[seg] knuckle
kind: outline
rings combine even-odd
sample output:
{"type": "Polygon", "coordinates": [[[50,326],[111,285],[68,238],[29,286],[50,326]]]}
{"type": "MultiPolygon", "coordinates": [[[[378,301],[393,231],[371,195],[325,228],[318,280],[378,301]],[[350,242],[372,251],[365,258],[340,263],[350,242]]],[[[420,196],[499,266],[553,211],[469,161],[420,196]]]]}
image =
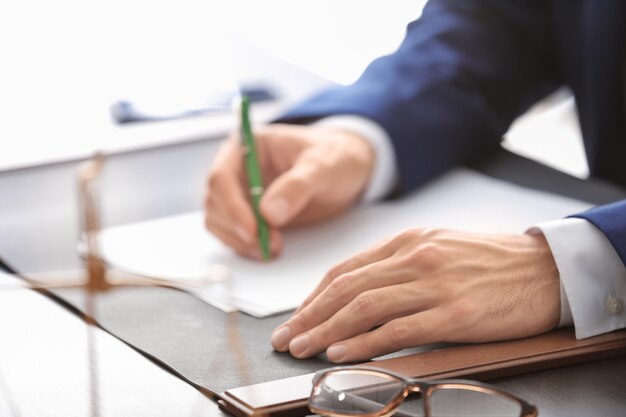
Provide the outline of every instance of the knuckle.
{"type": "Polygon", "coordinates": [[[354,303],[354,307],[358,315],[367,317],[372,315],[376,310],[379,303],[378,297],[374,293],[370,292],[364,292],[355,298],[354,303]]]}
{"type": "Polygon", "coordinates": [[[446,315],[447,320],[451,322],[458,322],[466,318],[468,313],[467,306],[464,304],[454,303],[447,308],[446,315]]]}
{"type": "Polygon", "coordinates": [[[420,233],[420,229],[410,229],[402,232],[397,235],[390,241],[399,245],[403,245],[412,241],[417,237],[418,237],[420,233]]]}
{"type": "Polygon", "coordinates": [[[333,339],[336,331],[332,325],[325,323],[312,330],[309,334],[311,338],[311,344],[322,347],[328,347],[328,341],[333,339]]]}
{"type": "Polygon", "coordinates": [[[310,186],[311,182],[311,178],[306,173],[297,171],[291,173],[289,177],[288,184],[289,187],[295,190],[300,190],[300,191],[304,190],[310,186]]]}
{"type": "Polygon", "coordinates": [[[437,269],[443,262],[443,250],[438,244],[431,242],[427,242],[418,246],[409,256],[411,262],[419,266],[420,269],[430,271],[437,269]]]}
{"type": "Polygon", "coordinates": [[[360,354],[361,356],[366,357],[370,357],[374,354],[374,350],[370,340],[370,338],[365,335],[366,336],[360,337],[358,339],[356,349],[360,354]]]}
{"type": "Polygon", "coordinates": [[[348,302],[348,300],[350,289],[352,285],[351,283],[352,277],[348,274],[344,274],[333,280],[328,287],[329,294],[337,299],[348,302]]]}
{"type": "Polygon", "coordinates": [[[324,280],[325,280],[329,283],[341,275],[342,272],[345,268],[347,261],[343,261],[335,265],[329,270],[324,278],[324,280]]]}
{"type": "Polygon", "coordinates": [[[425,227],[420,229],[414,229],[419,236],[421,240],[426,242],[430,241],[444,237],[448,230],[435,227],[425,227]]]}
{"type": "Polygon", "coordinates": [[[411,230],[407,230],[395,235],[392,239],[392,241],[400,243],[406,242],[405,241],[410,238],[411,234],[411,230]]]}
{"type": "Polygon", "coordinates": [[[471,322],[476,314],[477,310],[477,306],[471,302],[465,301],[463,302],[456,302],[448,306],[445,310],[445,316],[448,323],[456,325],[461,325],[465,326],[469,322],[471,322]]]}
{"type": "Polygon", "coordinates": [[[429,240],[439,237],[444,233],[444,230],[439,228],[424,228],[419,230],[419,233],[422,238],[422,239],[429,240]]]}
{"type": "Polygon", "coordinates": [[[380,248],[386,248],[394,245],[396,237],[398,236],[391,236],[381,240],[378,246],[380,248]]]}
{"type": "Polygon", "coordinates": [[[479,341],[484,325],[485,316],[477,312],[472,305],[464,302],[456,302],[439,309],[439,322],[425,324],[423,331],[436,335],[438,340],[445,342],[450,342],[459,341],[468,342],[479,341]]]}
{"type": "Polygon", "coordinates": [[[388,324],[388,333],[389,341],[396,347],[404,346],[410,335],[410,330],[406,322],[400,321],[395,321],[388,324]]]}
{"type": "Polygon", "coordinates": [[[225,182],[225,173],[220,169],[215,169],[210,175],[208,180],[208,184],[209,190],[220,190],[223,186],[225,182]]]}
{"type": "Polygon", "coordinates": [[[305,311],[302,311],[299,313],[291,319],[291,324],[295,326],[295,328],[302,330],[303,329],[308,329],[311,323],[311,321],[308,315],[305,311]]]}
{"type": "Polygon", "coordinates": [[[328,287],[331,285],[334,280],[334,278],[327,275],[320,281],[320,282],[318,286],[314,292],[309,297],[306,301],[307,302],[313,301],[309,298],[314,298],[326,291],[328,291],[328,287]]]}
{"type": "Polygon", "coordinates": [[[311,167],[315,167],[318,171],[323,171],[332,170],[336,166],[336,162],[332,159],[328,157],[327,153],[327,149],[320,147],[310,149],[309,154],[309,162],[311,167]]]}

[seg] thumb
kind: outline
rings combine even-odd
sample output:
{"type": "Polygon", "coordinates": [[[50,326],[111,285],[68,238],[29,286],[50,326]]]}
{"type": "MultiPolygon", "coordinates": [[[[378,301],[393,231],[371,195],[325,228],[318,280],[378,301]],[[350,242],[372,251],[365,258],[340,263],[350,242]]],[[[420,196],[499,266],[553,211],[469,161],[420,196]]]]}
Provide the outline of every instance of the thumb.
{"type": "Polygon", "coordinates": [[[278,177],[272,182],[263,196],[260,205],[261,212],[265,219],[273,226],[278,227],[283,226],[291,222],[300,213],[304,210],[316,193],[324,179],[324,174],[321,170],[321,165],[312,158],[308,158],[304,155],[293,167],[278,177]]]}

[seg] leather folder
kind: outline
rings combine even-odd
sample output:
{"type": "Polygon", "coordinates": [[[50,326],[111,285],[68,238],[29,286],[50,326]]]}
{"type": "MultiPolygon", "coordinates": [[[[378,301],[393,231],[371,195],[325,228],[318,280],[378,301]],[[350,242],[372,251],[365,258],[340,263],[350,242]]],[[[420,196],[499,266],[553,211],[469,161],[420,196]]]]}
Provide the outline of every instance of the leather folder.
{"type": "MultiPolygon", "coordinates": [[[[366,365],[394,371],[408,376],[427,379],[466,378],[484,380],[503,377],[626,354],[626,329],[582,340],[576,340],[572,329],[560,329],[542,335],[518,340],[480,344],[452,346],[409,355],[371,362],[366,365]]],[[[238,417],[297,417],[310,414],[307,403],[312,385],[313,374],[299,376],[227,390],[220,395],[219,406],[224,410],[238,417]]]]}

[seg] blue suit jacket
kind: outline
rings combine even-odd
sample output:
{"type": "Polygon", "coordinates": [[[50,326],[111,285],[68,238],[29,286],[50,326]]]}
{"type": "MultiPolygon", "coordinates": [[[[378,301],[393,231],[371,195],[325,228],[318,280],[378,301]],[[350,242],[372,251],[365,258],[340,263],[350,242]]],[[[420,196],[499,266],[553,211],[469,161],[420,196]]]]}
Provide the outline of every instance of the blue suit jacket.
{"type": "MultiPolygon", "coordinates": [[[[497,147],[512,121],[534,103],[559,87],[567,84],[575,93],[587,157],[592,174],[626,187],[626,1],[616,0],[430,0],[421,18],[408,26],[406,38],[396,52],[371,63],[358,81],[349,86],[330,89],[308,100],[282,117],[282,121],[303,122],[334,114],[353,114],[370,118],[383,126],[394,144],[400,177],[399,191],[408,191],[454,165],[476,158],[497,147]]],[[[605,233],[626,265],[626,200],[575,215],[589,220],[605,233]]]]}

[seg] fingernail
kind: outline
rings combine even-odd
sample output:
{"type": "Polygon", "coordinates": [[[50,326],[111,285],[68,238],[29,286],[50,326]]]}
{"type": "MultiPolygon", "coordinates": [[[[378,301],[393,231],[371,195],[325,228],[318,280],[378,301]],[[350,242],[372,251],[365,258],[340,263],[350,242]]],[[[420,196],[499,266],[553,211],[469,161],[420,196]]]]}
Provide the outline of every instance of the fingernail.
{"type": "Polygon", "coordinates": [[[293,355],[297,356],[303,354],[307,350],[309,343],[310,339],[309,335],[305,334],[297,337],[293,339],[289,345],[289,349],[293,355]]]}
{"type": "Polygon", "coordinates": [[[332,362],[338,362],[342,360],[346,355],[347,351],[347,347],[346,346],[342,344],[337,344],[339,345],[334,345],[328,348],[326,352],[328,359],[332,362]]]}
{"type": "Polygon", "coordinates": [[[242,240],[246,243],[251,243],[252,239],[250,235],[244,228],[240,226],[236,226],[235,231],[238,236],[242,240]]]}
{"type": "Polygon", "coordinates": [[[290,330],[289,326],[284,326],[274,331],[271,337],[271,343],[273,347],[277,350],[286,350],[288,343],[290,339],[290,330]]]}
{"type": "Polygon", "coordinates": [[[278,198],[268,203],[269,207],[268,210],[271,214],[272,219],[275,223],[282,224],[288,220],[289,210],[289,203],[283,198],[278,198]]]}

